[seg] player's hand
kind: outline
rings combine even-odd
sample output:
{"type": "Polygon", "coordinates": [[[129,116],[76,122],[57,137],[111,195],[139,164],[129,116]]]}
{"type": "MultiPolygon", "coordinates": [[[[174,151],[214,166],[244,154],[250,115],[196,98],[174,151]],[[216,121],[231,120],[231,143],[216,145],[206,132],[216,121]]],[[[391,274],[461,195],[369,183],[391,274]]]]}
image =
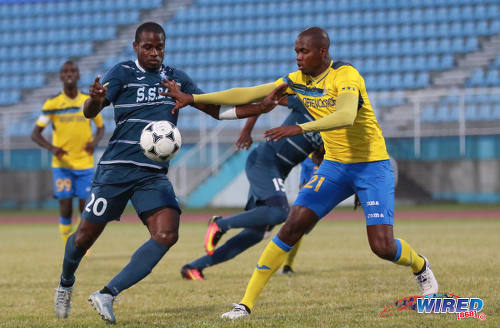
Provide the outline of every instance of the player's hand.
{"type": "Polygon", "coordinates": [[[90,85],[89,90],[89,94],[91,99],[94,100],[104,101],[107,90],[107,88],[101,84],[100,80],[101,76],[97,76],[94,82],[90,85]]]}
{"type": "Polygon", "coordinates": [[[95,144],[93,142],[89,142],[84,146],[84,150],[90,155],[92,155],[94,152],[95,148],[95,144]]]}
{"type": "Polygon", "coordinates": [[[52,152],[58,159],[62,159],[63,156],[68,154],[69,153],[62,148],[60,147],[54,147],[52,151],[52,152]]]}
{"type": "Polygon", "coordinates": [[[283,83],[274,89],[269,95],[265,97],[261,103],[262,109],[262,113],[266,113],[270,111],[283,101],[283,99],[287,99],[287,94],[283,95],[283,92],[287,89],[288,85],[287,83],[283,83]]]}
{"type": "Polygon", "coordinates": [[[235,144],[236,149],[239,150],[244,150],[244,149],[248,150],[252,144],[253,142],[253,140],[250,133],[243,131],[242,131],[238,139],[235,144]]]}
{"type": "Polygon", "coordinates": [[[265,131],[264,136],[265,137],[267,141],[277,141],[285,137],[288,137],[298,135],[303,133],[303,131],[301,127],[297,125],[294,125],[290,126],[282,126],[265,131]]]}
{"type": "Polygon", "coordinates": [[[184,107],[194,102],[194,97],[190,94],[183,93],[180,89],[175,80],[171,81],[167,79],[163,79],[160,83],[169,91],[165,92],[160,91],[159,94],[165,96],[171,97],[176,100],[176,105],[172,109],[172,114],[175,114],[179,109],[184,107]]]}

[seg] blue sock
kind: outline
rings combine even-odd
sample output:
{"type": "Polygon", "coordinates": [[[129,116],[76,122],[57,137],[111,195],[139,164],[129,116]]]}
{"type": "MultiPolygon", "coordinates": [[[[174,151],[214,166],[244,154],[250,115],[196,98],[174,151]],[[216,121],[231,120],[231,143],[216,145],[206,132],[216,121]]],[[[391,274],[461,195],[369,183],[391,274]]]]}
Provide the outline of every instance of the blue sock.
{"type": "Polygon", "coordinates": [[[217,224],[222,231],[226,231],[233,228],[240,228],[255,227],[267,225],[276,225],[285,221],[289,212],[280,206],[271,206],[265,205],[263,206],[258,206],[250,210],[225,218],[217,220],[217,224]]]}
{"type": "Polygon", "coordinates": [[[262,240],[265,232],[265,226],[260,228],[262,229],[247,228],[242,231],[230,239],[221,246],[217,248],[212,256],[206,255],[188,264],[191,267],[201,270],[206,267],[215,265],[233,258],[244,251],[262,240]]]}
{"type": "Polygon", "coordinates": [[[136,251],[132,256],[130,262],[105,286],[110,290],[111,290],[114,296],[118,295],[122,291],[130,287],[141,280],[149,274],[155,266],[161,259],[167,251],[168,247],[163,245],[152,239],[150,239],[140,247],[136,251]]]}
{"type": "Polygon", "coordinates": [[[85,254],[87,250],[77,248],[74,239],[76,234],[72,234],[68,239],[65,248],[65,252],[60,283],[64,287],[69,287],[73,285],[75,281],[75,277],[74,273],[78,267],[81,260],[85,254]]]}
{"type": "Polygon", "coordinates": [[[62,225],[71,225],[72,221],[71,217],[69,218],[67,218],[59,217],[59,223],[62,225]]]}

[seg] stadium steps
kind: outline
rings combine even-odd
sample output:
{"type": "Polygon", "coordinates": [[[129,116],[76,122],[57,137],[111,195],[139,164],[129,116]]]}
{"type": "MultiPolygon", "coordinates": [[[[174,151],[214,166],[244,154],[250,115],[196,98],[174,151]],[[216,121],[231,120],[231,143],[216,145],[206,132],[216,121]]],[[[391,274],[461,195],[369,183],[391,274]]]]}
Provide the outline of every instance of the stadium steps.
{"type": "MultiPolygon", "coordinates": [[[[421,96],[420,100],[425,98],[426,104],[437,104],[439,101],[439,96],[443,94],[445,90],[463,87],[465,82],[473,73],[477,68],[487,68],[490,63],[497,57],[500,50],[500,35],[496,35],[489,38],[482,38],[480,41],[480,50],[467,54],[460,58],[456,59],[456,68],[442,72],[431,74],[431,85],[426,88],[415,90],[406,90],[403,95],[406,99],[417,96],[421,96]]],[[[413,104],[408,101],[402,105],[386,108],[384,109],[384,113],[380,120],[383,124],[384,136],[403,136],[413,134],[413,127],[414,123],[413,116],[413,104]]]]}
{"type": "MultiPolygon", "coordinates": [[[[126,45],[133,41],[137,24],[132,24],[120,27],[116,38],[108,41],[94,43],[95,52],[91,55],[76,60],[80,68],[81,74],[88,72],[95,72],[105,61],[109,56],[118,56],[126,45]]],[[[61,83],[59,79],[59,74],[46,74],[46,82],[45,86],[41,88],[23,91],[21,102],[14,105],[0,107],[0,111],[5,112],[14,112],[39,111],[42,105],[47,98],[60,92],[61,88],[61,83]]],[[[140,12],[140,22],[151,21],[156,21],[163,22],[167,20],[180,8],[191,4],[191,0],[170,0],[164,2],[162,7],[153,10],[140,12]]],[[[83,90],[85,86],[80,86],[83,90]]]]}
{"type": "MultiPolygon", "coordinates": [[[[247,157],[250,152],[236,152],[228,159],[216,173],[200,185],[194,191],[190,193],[185,206],[192,208],[202,208],[208,206],[212,199],[230,183],[244,170],[247,157]]],[[[246,192],[247,190],[241,192],[246,192]]]]}
{"type": "Polygon", "coordinates": [[[497,57],[500,52],[500,35],[497,35],[480,41],[480,49],[477,51],[469,53],[456,60],[457,64],[455,69],[436,74],[435,76],[431,76],[431,80],[434,85],[440,87],[454,86],[463,85],[467,79],[471,77],[472,73],[479,68],[485,68],[497,57]]]}

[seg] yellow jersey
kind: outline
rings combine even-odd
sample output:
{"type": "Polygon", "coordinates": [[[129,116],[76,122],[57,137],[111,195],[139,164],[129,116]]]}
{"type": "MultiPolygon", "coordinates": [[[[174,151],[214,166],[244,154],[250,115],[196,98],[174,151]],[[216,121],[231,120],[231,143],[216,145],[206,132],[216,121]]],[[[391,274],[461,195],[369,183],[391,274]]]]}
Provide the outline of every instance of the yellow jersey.
{"type": "Polygon", "coordinates": [[[315,119],[322,118],[334,112],[337,97],[342,93],[354,93],[359,95],[358,110],[353,126],[328,131],[320,132],[324,142],[325,152],[324,159],[346,163],[370,162],[389,159],[384,138],[382,132],[370,103],[363,78],[355,68],[349,64],[341,62],[332,62],[329,68],[315,78],[298,71],[291,73],[275,82],[277,86],[287,81],[288,85],[286,93],[297,95],[306,108],[315,119]]]}
{"type": "MultiPolygon", "coordinates": [[[[87,143],[93,141],[92,129],[90,120],[84,117],[83,110],[84,101],[90,96],[79,91],[75,98],[70,98],[63,92],[54,97],[49,99],[44,103],[41,116],[37,119],[36,124],[41,127],[46,127],[50,122],[52,125],[52,145],[62,148],[69,153],[60,159],[55,156],[52,157],[52,167],[57,168],[64,168],[81,170],[93,168],[94,164],[93,154],[89,154],[84,148],[87,143]]],[[[92,119],[97,127],[103,127],[103,117],[99,114],[92,119]]]]}

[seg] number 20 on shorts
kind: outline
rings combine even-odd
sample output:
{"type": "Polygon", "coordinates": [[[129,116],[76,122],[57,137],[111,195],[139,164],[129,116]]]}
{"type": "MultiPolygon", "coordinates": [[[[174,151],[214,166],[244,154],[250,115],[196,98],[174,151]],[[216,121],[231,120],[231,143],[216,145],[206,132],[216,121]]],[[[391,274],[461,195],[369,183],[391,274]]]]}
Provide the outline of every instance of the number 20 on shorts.
{"type": "Polygon", "coordinates": [[[313,175],[311,179],[309,181],[303,188],[313,188],[313,189],[316,193],[320,188],[322,184],[324,181],[325,177],[321,177],[318,181],[318,177],[317,175],[313,175]],[[315,182],[317,184],[314,186],[315,182]]]}

